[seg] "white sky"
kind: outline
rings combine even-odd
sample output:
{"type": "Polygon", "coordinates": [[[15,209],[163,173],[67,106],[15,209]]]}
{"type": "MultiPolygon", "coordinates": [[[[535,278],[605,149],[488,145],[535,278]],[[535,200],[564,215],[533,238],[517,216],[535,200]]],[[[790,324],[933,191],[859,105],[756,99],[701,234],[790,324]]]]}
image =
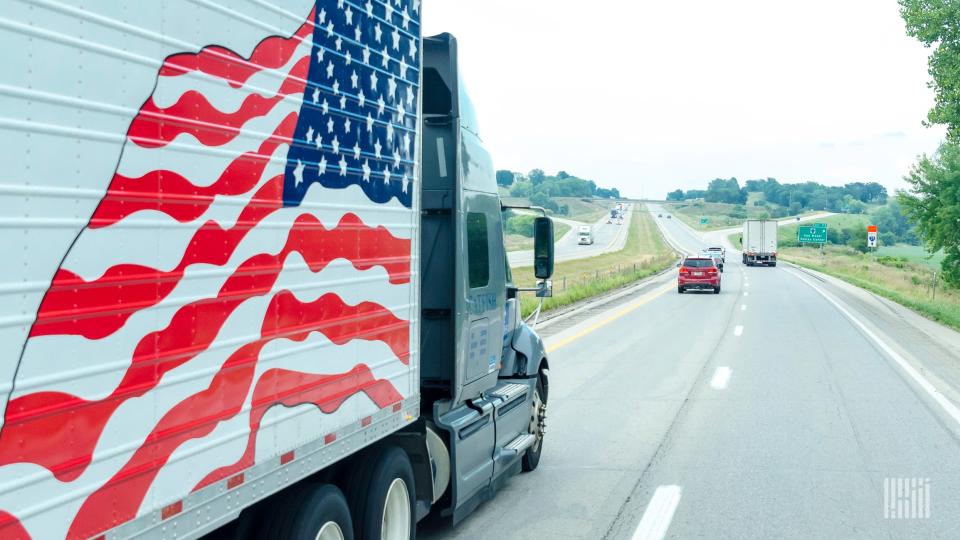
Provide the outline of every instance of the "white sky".
{"type": "Polygon", "coordinates": [[[813,180],[830,184],[874,180],[892,189],[905,187],[902,178],[918,154],[935,150],[944,129],[921,126],[934,97],[927,87],[926,50],[906,34],[895,0],[687,0],[680,2],[657,0],[424,0],[423,35],[450,32],[458,38],[461,69],[479,116],[481,135],[493,155],[496,167],[526,172],[538,166],[551,174],[561,169],[633,196],[663,197],[671,189],[705,188],[710,178],[735,176],[741,180],[771,176],[783,181],[813,180]]]}

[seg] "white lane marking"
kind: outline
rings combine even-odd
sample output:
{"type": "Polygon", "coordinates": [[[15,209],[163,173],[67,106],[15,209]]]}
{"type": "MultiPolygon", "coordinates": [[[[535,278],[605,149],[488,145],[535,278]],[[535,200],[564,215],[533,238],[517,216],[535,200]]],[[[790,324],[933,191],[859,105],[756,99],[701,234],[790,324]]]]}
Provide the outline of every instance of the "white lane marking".
{"type": "Polygon", "coordinates": [[[741,307],[741,311],[745,311],[747,309],[747,305],[746,304],[742,304],[741,307]]]}
{"type": "Polygon", "coordinates": [[[723,366],[719,366],[716,370],[710,383],[711,387],[717,390],[722,390],[726,388],[732,373],[731,367],[723,366]]]}
{"type": "Polygon", "coordinates": [[[749,292],[748,291],[744,291],[743,294],[744,296],[748,296],[749,294],[749,292]]]}
{"type": "Polygon", "coordinates": [[[815,285],[798,275],[798,279],[806,283],[829,302],[859,329],[862,333],[873,341],[878,346],[919,386],[955,421],[960,425],[960,409],[938,390],[898,353],[890,347],[853,315],[836,301],[815,285]]]}
{"type": "Polygon", "coordinates": [[[745,287],[749,287],[750,284],[749,283],[745,281],[744,284],[745,287]]]}
{"type": "Polygon", "coordinates": [[[633,535],[631,540],[661,540],[665,535],[681,498],[682,487],[674,485],[662,485],[657,488],[647,507],[639,524],[633,535]]]}
{"type": "Polygon", "coordinates": [[[734,335],[738,337],[742,335],[743,333],[744,327],[741,325],[737,325],[734,330],[734,335]]]}

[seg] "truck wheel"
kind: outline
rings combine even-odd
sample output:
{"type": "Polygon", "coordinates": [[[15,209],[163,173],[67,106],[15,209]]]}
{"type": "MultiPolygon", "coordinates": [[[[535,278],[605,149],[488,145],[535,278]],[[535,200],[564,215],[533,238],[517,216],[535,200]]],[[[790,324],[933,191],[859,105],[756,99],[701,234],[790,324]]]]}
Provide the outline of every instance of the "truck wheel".
{"type": "Polygon", "coordinates": [[[545,394],[543,386],[542,378],[538,377],[531,407],[531,416],[529,429],[529,433],[536,435],[537,438],[533,445],[526,450],[521,460],[522,470],[528,472],[535,470],[538,466],[542,451],[545,424],[546,410],[546,401],[542,398],[545,394]]]}
{"type": "Polygon", "coordinates": [[[367,466],[362,468],[352,479],[348,491],[349,505],[353,515],[353,529],[357,539],[394,540],[411,540],[415,532],[415,486],[412,466],[406,453],[397,447],[388,447],[380,452],[367,456],[367,466]]]}
{"type": "Polygon", "coordinates": [[[278,499],[264,523],[259,538],[270,540],[353,540],[354,536],[350,511],[343,493],[336,486],[329,484],[308,484],[303,487],[291,489],[289,493],[278,499]]]}

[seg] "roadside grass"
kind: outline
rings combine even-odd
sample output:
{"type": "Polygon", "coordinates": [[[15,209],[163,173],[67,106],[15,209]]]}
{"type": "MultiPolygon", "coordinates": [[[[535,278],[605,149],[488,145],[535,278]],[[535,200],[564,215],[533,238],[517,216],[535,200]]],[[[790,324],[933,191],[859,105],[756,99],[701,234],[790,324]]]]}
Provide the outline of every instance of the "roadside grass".
{"type": "Polygon", "coordinates": [[[567,205],[569,209],[569,214],[561,217],[590,224],[596,221],[605,215],[609,215],[610,210],[613,206],[613,202],[608,200],[598,199],[594,199],[587,201],[580,198],[572,197],[554,197],[553,200],[559,205],[567,205]]]}
{"type": "MultiPolygon", "coordinates": [[[[838,229],[851,228],[863,225],[867,225],[872,220],[868,214],[839,214],[821,219],[815,221],[817,223],[826,223],[829,229],[838,229]]],[[[792,246],[796,246],[798,237],[798,229],[800,225],[809,226],[813,225],[814,221],[798,223],[781,226],[778,232],[778,242],[781,247],[792,246]]]]}
{"type": "Polygon", "coordinates": [[[917,246],[905,244],[898,244],[891,246],[880,246],[876,251],[877,255],[903,258],[910,262],[925,266],[932,269],[939,271],[940,267],[940,263],[944,257],[944,253],[941,251],[931,255],[923,246],[917,246]]]}
{"type": "MultiPolygon", "coordinates": [[[[533,246],[532,229],[530,237],[518,234],[506,234],[504,239],[507,252],[527,250],[532,250],[533,246]]],[[[572,227],[568,224],[554,221],[554,240],[557,241],[565,235],[572,227]]]]}
{"type": "MultiPolygon", "coordinates": [[[[623,286],[654,274],[667,268],[675,261],[676,255],[666,244],[649,213],[643,208],[635,208],[625,244],[622,250],[593,257],[556,263],[553,279],[554,296],[544,300],[543,311],[555,309],[623,286]]],[[[531,266],[512,268],[513,279],[519,287],[532,287],[536,283],[531,266]]],[[[533,312],[540,301],[531,293],[523,293],[521,297],[521,311],[524,317],[533,312]]]]}
{"type": "MultiPolygon", "coordinates": [[[[683,203],[665,203],[663,207],[692,228],[699,231],[707,231],[727,228],[741,224],[745,219],[742,214],[737,212],[739,205],[725,203],[685,202],[683,203]],[[701,226],[700,222],[701,218],[707,218],[708,223],[701,226]]],[[[749,204],[744,206],[747,218],[757,218],[767,210],[762,207],[755,207],[749,204]]]]}
{"type": "Polygon", "coordinates": [[[860,253],[848,247],[827,245],[821,257],[819,249],[790,247],[781,249],[780,258],[804,267],[826,273],[896,302],[934,320],[960,331],[960,290],[948,288],[939,280],[936,289],[936,299],[933,298],[933,270],[925,265],[889,256],[860,253]]]}

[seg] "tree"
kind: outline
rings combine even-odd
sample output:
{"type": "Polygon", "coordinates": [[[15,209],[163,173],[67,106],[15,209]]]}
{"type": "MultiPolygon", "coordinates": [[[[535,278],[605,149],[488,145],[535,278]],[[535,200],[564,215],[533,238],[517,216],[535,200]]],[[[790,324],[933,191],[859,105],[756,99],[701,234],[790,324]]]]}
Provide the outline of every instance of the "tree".
{"type": "Polygon", "coordinates": [[[562,170],[557,173],[556,177],[561,180],[565,179],[570,178],[570,175],[566,172],[562,170]]]}
{"type": "Polygon", "coordinates": [[[539,184],[544,181],[546,177],[545,172],[541,169],[532,169],[528,175],[531,182],[535,185],[539,184]]]}
{"type": "Polygon", "coordinates": [[[929,124],[945,124],[948,129],[948,138],[955,142],[960,141],[960,60],[960,3],[956,0],[899,0],[901,15],[906,23],[907,33],[921,42],[927,48],[935,47],[928,60],[928,72],[933,79],[930,85],[935,90],[935,104],[928,114],[929,124]]]}
{"type": "Polygon", "coordinates": [[[944,280],[954,286],[960,286],[960,143],[945,142],[932,157],[925,155],[914,165],[905,180],[911,185],[911,191],[899,193],[899,200],[908,216],[915,222],[924,244],[931,253],[943,249],[945,256],[941,263],[944,280]]]}
{"type": "Polygon", "coordinates": [[[514,172],[507,170],[496,170],[496,181],[499,186],[509,187],[514,181],[514,172]]]}
{"type": "Polygon", "coordinates": [[[684,200],[684,192],[681,188],[676,190],[668,193],[666,197],[666,201],[680,201],[684,200]]]}

